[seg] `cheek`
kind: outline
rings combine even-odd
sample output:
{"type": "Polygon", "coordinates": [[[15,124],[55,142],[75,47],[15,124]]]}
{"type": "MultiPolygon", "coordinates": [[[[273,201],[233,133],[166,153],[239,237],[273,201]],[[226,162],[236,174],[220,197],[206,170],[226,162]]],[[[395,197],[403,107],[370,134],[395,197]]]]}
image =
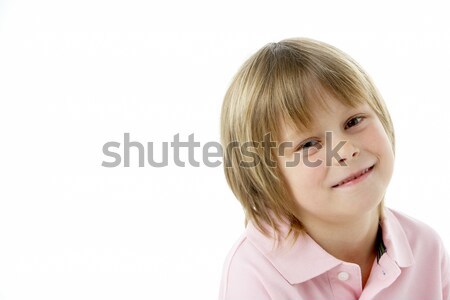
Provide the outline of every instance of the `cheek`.
{"type": "Polygon", "coordinates": [[[382,164],[386,166],[386,172],[392,172],[394,160],[394,156],[391,143],[380,121],[376,123],[370,130],[369,134],[365,136],[367,136],[365,143],[378,158],[382,164]]]}
{"type": "Polygon", "coordinates": [[[324,181],[326,174],[326,170],[323,165],[315,167],[310,167],[303,165],[299,165],[295,167],[289,168],[285,168],[283,172],[288,184],[290,189],[297,201],[304,196],[310,196],[321,187],[324,181]]]}
{"type": "Polygon", "coordinates": [[[376,138],[378,145],[379,143],[380,150],[382,150],[384,152],[388,152],[392,154],[393,154],[392,147],[391,143],[387,134],[384,129],[384,128],[381,123],[382,122],[378,122],[376,129],[373,131],[377,131],[373,134],[378,138],[376,138]]]}

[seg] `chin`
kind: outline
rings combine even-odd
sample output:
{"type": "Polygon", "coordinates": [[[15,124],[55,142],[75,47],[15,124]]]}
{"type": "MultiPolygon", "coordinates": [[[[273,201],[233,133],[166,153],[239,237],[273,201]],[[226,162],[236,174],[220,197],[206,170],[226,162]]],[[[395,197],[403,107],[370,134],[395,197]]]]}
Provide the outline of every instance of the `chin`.
{"type": "Polygon", "coordinates": [[[384,197],[384,193],[374,193],[370,191],[366,191],[364,194],[360,194],[359,197],[351,197],[354,199],[344,198],[340,198],[340,202],[346,214],[353,216],[369,213],[375,210],[378,210],[378,206],[379,206],[384,197]]]}

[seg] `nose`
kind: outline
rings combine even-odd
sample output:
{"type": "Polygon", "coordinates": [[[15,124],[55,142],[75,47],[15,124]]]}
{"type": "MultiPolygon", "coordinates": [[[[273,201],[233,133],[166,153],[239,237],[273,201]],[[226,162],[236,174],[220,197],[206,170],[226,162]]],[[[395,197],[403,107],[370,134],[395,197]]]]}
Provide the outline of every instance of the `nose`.
{"type": "Polygon", "coordinates": [[[332,143],[329,143],[332,145],[327,154],[329,157],[328,162],[331,158],[331,165],[335,165],[344,166],[350,161],[357,158],[360,154],[360,150],[355,143],[350,140],[351,139],[346,139],[335,134],[334,133],[332,143]]]}
{"type": "Polygon", "coordinates": [[[359,150],[354,144],[352,144],[348,141],[347,141],[341,150],[343,151],[337,152],[340,154],[340,158],[338,162],[341,166],[342,165],[348,161],[353,159],[359,156],[360,151],[359,150]]]}

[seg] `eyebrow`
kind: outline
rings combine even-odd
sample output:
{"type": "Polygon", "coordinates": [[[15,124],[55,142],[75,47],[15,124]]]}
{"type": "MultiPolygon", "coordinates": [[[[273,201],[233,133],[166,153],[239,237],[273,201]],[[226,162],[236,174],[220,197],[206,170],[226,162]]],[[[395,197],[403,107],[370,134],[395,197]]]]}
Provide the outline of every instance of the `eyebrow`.
{"type": "Polygon", "coordinates": [[[301,132],[297,131],[290,134],[290,135],[281,141],[280,145],[284,143],[293,143],[292,147],[295,146],[295,142],[298,140],[302,140],[303,138],[303,136],[309,136],[308,132],[301,132]]]}
{"type": "MultiPolygon", "coordinates": [[[[288,142],[293,142],[296,140],[301,140],[306,139],[311,136],[315,136],[318,134],[314,134],[315,128],[317,124],[316,119],[312,119],[311,121],[311,125],[306,128],[305,126],[305,131],[298,130],[298,129],[292,132],[285,138],[281,141],[281,143],[288,142]]],[[[355,115],[355,109],[351,109],[347,111],[343,114],[350,114],[350,116],[355,115]]]]}

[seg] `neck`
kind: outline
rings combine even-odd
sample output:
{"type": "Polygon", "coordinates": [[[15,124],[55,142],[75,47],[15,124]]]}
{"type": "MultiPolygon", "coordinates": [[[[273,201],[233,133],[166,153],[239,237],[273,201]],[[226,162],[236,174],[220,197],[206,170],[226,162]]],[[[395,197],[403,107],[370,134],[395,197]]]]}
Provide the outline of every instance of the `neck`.
{"type": "Polygon", "coordinates": [[[348,262],[355,263],[361,266],[371,266],[376,256],[375,246],[379,220],[378,208],[374,208],[376,209],[345,222],[330,223],[315,219],[306,219],[304,223],[307,233],[326,251],[338,259],[348,262]]]}

